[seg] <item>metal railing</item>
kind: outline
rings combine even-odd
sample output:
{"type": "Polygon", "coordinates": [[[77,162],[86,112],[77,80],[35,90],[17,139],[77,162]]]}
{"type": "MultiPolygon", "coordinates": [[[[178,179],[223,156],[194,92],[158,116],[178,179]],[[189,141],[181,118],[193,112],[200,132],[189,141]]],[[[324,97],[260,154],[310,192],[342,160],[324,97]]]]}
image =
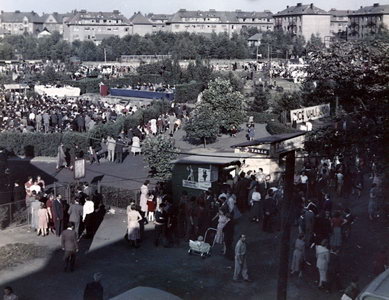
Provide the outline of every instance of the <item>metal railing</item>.
{"type": "Polygon", "coordinates": [[[19,201],[6,203],[0,205],[0,229],[6,228],[10,226],[20,226],[25,225],[29,223],[29,216],[28,211],[25,200],[21,200],[19,201]]]}

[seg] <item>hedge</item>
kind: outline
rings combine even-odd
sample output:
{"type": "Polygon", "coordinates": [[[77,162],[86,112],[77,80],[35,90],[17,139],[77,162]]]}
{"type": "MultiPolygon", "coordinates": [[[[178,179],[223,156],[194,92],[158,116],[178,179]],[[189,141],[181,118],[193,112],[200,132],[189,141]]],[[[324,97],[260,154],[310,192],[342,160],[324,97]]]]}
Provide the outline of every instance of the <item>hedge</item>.
{"type": "Polygon", "coordinates": [[[90,132],[82,132],[47,133],[37,132],[25,133],[6,131],[0,133],[0,148],[4,148],[12,155],[17,155],[29,157],[40,156],[48,156],[55,157],[57,154],[57,149],[61,142],[64,144],[64,148],[73,148],[75,144],[86,153],[88,149],[90,138],[96,139],[95,142],[98,143],[102,138],[110,135],[116,137],[123,129],[126,130],[133,128],[144,122],[148,122],[151,118],[157,118],[163,112],[167,112],[169,103],[161,102],[154,102],[148,109],[138,110],[135,114],[126,116],[120,116],[116,122],[111,122],[104,124],[98,124],[90,132]]]}
{"type": "Polygon", "coordinates": [[[132,201],[136,201],[136,203],[139,203],[139,196],[140,191],[138,190],[131,190],[125,189],[109,186],[102,185],[101,188],[101,193],[103,197],[103,202],[106,207],[110,207],[112,206],[125,209],[132,201]]]}
{"type": "Polygon", "coordinates": [[[264,123],[273,122],[277,122],[279,117],[278,114],[268,113],[262,112],[264,113],[250,111],[246,113],[250,116],[253,116],[254,122],[255,123],[264,123]]]}
{"type": "Polygon", "coordinates": [[[291,133],[299,131],[295,129],[294,128],[288,127],[283,124],[279,122],[268,122],[266,128],[266,129],[269,133],[273,135],[277,134],[290,133],[291,133]]]}
{"type": "Polygon", "coordinates": [[[175,96],[175,101],[179,103],[194,103],[197,101],[198,95],[202,92],[203,88],[203,84],[193,81],[189,82],[191,83],[183,84],[179,84],[175,86],[176,91],[175,96]]]}

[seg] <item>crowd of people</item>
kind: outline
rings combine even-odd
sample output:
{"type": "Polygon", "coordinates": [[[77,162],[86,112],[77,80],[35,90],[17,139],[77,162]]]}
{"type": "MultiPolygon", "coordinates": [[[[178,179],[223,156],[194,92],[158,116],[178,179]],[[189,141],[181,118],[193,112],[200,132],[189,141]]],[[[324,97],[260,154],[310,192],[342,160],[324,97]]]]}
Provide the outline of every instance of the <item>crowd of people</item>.
{"type": "Polygon", "coordinates": [[[25,190],[25,195],[26,207],[28,215],[28,222],[32,230],[36,232],[37,236],[45,237],[50,234],[54,234],[61,238],[61,245],[65,252],[65,264],[64,271],[74,271],[75,255],[78,249],[78,241],[82,238],[91,239],[94,235],[105,214],[105,208],[102,201],[102,195],[96,192],[92,193],[90,186],[86,184],[77,188],[75,193],[72,198],[72,202],[68,202],[62,198],[61,194],[57,194],[51,189],[47,189],[43,180],[39,176],[36,178],[29,177],[24,186],[25,190]]]}
{"type": "Polygon", "coordinates": [[[30,132],[42,132],[46,133],[72,131],[84,132],[93,129],[95,125],[110,122],[114,122],[119,116],[135,113],[138,109],[137,105],[132,105],[130,102],[124,106],[117,104],[110,104],[106,102],[98,101],[83,98],[67,97],[61,98],[55,97],[35,95],[29,98],[25,95],[15,92],[2,92],[0,95],[0,131],[7,131],[30,132]]]}

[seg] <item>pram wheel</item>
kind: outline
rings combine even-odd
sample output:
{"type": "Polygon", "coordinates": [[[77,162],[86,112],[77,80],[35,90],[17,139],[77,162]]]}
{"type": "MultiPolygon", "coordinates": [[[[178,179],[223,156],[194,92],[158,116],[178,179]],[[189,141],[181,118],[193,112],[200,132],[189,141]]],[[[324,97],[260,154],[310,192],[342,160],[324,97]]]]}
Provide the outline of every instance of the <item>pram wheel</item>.
{"type": "Polygon", "coordinates": [[[190,248],[188,251],[188,255],[192,255],[192,250],[190,248]]]}
{"type": "Polygon", "coordinates": [[[202,259],[205,259],[206,257],[206,253],[202,253],[201,256],[202,259]]]}

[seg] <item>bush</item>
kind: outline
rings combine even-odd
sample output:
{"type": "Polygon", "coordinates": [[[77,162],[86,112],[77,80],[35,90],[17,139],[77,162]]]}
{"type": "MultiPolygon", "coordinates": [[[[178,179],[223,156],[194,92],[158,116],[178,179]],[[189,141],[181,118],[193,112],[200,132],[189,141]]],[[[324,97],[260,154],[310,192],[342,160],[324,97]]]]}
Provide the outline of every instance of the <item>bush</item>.
{"type": "Polygon", "coordinates": [[[253,116],[254,122],[255,123],[264,123],[273,122],[277,122],[277,121],[279,117],[277,114],[269,113],[264,113],[254,112],[251,111],[246,113],[250,116],[253,116]]]}
{"type": "Polygon", "coordinates": [[[191,83],[183,84],[179,84],[175,86],[176,90],[175,97],[175,101],[179,103],[194,103],[197,101],[198,95],[202,92],[203,88],[203,84],[193,81],[189,82],[191,83]]]}
{"type": "Polygon", "coordinates": [[[269,133],[273,135],[277,134],[290,133],[297,132],[298,130],[288,127],[281,123],[277,122],[268,122],[266,128],[266,129],[269,133]]]}

